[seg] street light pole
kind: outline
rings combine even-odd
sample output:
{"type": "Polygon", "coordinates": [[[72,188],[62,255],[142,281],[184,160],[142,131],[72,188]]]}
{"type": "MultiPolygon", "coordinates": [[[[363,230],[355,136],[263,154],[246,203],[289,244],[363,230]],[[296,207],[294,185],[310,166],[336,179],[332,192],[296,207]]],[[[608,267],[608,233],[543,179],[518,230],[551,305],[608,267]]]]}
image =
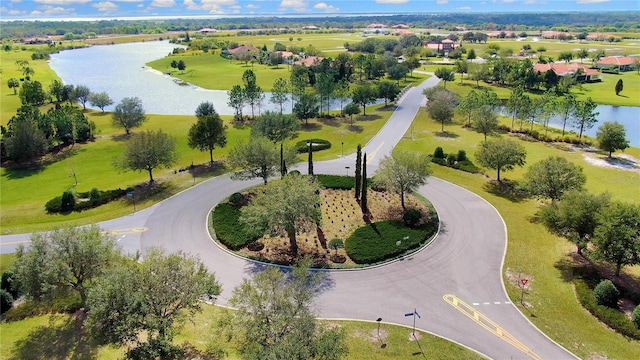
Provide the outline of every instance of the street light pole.
{"type": "Polygon", "coordinates": [[[341,156],[344,157],[344,142],[341,142],[342,147],[341,156]]]}

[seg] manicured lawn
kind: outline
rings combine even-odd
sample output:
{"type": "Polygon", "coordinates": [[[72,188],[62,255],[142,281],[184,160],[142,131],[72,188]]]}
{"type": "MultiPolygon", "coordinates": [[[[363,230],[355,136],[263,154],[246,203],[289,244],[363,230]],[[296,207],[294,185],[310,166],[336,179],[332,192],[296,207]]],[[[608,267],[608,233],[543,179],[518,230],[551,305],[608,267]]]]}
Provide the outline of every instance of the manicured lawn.
{"type": "MultiPolygon", "coordinates": [[[[511,199],[494,190],[489,181],[496,178],[495,170],[486,170],[487,177],[467,173],[433,164],[434,176],[453,182],[478,194],[494,205],[503,217],[507,225],[509,241],[503,276],[508,293],[514,303],[519,303],[520,289],[510,282],[507,274],[521,270],[531,278],[532,288],[524,299],[532,306],[522,310],[525,315],[544,332],[580,357],[586,358],[598,353],[613,358],[628,359],[637,358],[640,353],[640,342],[628,340],[605,327],[580,306],[577,301],[571,283],[564,278],[565,274],[560,269],[566,259],[565,254],[573,249],[572,244],[548,233],[543,226],[531,221],[540,203],[532,199],[511,199]]],[[[638,187],[640,183],[640,174],[634,172],[596,167],[586,162],[581,152],[565,150],[542,143],[521,141],[527,151],[527,166],[550,156],[562,156],[582,167],[587,177],[587,190],[596,193],[607,191],[617,200],[640,203],[638,187]]],[[[482,135],[463,128],[459,125],[446,125],[447,137],[435,136],[440,130],[440,123],[430,120],[422,109],[415,121],[415,140],[403,139],[397,149],[432,153],[436,146],[442,146],[447,153],[463,149],[474,162],[477,145],[482,139],[482,135]]],[[[526,168],[504,173],[503,178],[516,181],[522,178],[526,168]]],[[[632,147],[625,152],[640,159],[640,149],[632,147]]],[[[640,267],[626,268],[626,272],[637,275],[640,267]]]]}

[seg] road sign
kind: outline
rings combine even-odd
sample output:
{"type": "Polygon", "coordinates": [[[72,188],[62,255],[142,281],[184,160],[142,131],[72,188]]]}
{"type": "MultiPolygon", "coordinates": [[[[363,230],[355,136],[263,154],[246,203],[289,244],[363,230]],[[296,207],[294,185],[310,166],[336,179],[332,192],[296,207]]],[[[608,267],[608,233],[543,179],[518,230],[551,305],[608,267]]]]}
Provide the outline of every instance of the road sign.
{"type": "Polygon", "coordinates": [[[405,317],[412,316],[415,314],[413,313],[409,313],[405,314],[405,317]]]}
{"type": "Polygon", "coordinates": [[[522,286],[526,286],[527,282],[528,284],[528,279],[521,279],[522,286]]]}

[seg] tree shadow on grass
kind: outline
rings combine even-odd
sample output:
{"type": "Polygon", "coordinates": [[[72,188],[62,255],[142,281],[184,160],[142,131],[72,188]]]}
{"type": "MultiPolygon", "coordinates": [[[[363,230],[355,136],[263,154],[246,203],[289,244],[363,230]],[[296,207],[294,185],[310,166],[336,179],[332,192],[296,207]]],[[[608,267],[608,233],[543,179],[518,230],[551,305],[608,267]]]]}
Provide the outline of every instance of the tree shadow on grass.
{"type": "Polygon", "coordinates": [[[32,176],[37,174],[43,171],[46,167],[39,165],[31,165],[27,167],[15,166],[5,167],[5,172],[1,175],[8,180],[15,180],[24,178],[32,176]]]}
{"type": "Polygon", "coordinates": [[[386,106],[381,106],[375,109],[376,112],[392,112],[396,110],[398,106],[395,104],[389,104],[386,106]]]}
{"type": "Polygon", "coordinates": [[[349,131],[358,133],[362,133],[363,131],[363,127],[358,125],[349,125],[348,128],[349,131]]]}
{"type": "Polygon", "coordinates": [[[319,122],[325,125],[333,127],[339,127],[342,125],[343,119],[340,117],[321,117],[317,119],[318,121],[319,122]]]}
{"type": "Polygon", "coordinates": [[[78,311],[78,314],[67,317],[66,315],[64,320],[60,320],[61,315],[52,315],[48,325],[38,327],[31,331],[26,338],[19,340],[15,343],[15,348],[12,354],[12,358],[24,360],[31,359],[93,359],[97,358],[97,347],[89,338],[85,333],[84,322],[85,314],[78,311]]]}
{"type": "Polygon", "coordinates": [[[112,141],[121,142],[127,141],[130,138],[131,134],[121,133],[123,134],[115,134],[111,136],[112,141]]]}
{"type": "Polygon", "coordinates": [[[448,138],[452,139],[460,137],[459,136],[458,134],[451,132],[443,131],[445,132],[440,131],[442,132],[434,132],[435,136],[443,138],[448,138]]]}
{"type": "Polygon", "coordinates": [[[526,199],[527,195],[520,189],[518,187],[516,182],[505,179],[501,180],[502,181],[492,180],[488,182],[483,186],[486,191],[492,194],[506,199],[514,203],[518,203],[526,199]]]}
{"type": "Polygon", "coordinates": [[[363,115],[357,116],[356,120],[359,121],[373,121],[381,119],[382,117],[381,115],[377,115],[367,114],[368,115],[363,115]]]}
{"type": "Polygon", "coordinates": [[[303,132],[304,131],[317,131],[321,129],[323,125],[318,123],[309,123],[307,124],[302,124],[301,128],[303,132]]]}

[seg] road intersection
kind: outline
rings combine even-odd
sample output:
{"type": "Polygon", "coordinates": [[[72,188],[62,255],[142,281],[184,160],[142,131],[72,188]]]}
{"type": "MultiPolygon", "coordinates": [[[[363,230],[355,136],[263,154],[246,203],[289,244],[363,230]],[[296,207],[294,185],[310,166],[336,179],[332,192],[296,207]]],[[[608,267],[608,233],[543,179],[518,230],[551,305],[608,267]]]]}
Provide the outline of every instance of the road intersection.
{"type": "MultiPolygon", "coordinates": [[[[417,328],[459,343],[487,357],[495,359],[571,359],[576,357],[544,335],[512,304],[506,293],[503,282],[502,271],[507,242],[507,229],[497,210],[482,198],[458,186],[436,178],[429,178],[428,183],[417,192],[431,201],[438,212],[441,226],[438,236],[426,248],[388,264],[366,269],[343,271],[327,271],[317,302],[319,315],[324,318],[374,321],[379,317],[384,322],[412,327],[413,319],[403,315],[416,309],[421,315],[416,324],[417,328]]],[[[144,252],[151,247],[161,247],[169,251],[182,251],[198,255],[222,284],[223,292],[217,301],[227,306],[232,290],[246,278],[267,266],[229,253],[214,243],[207,232],[208,212],[232,193],[260,183],[260,179],[249,181],[233,181],[228,174],[208,180],[135,214],[100,223],[101,228],[111,230],[126,253],[144,252]]],[[[380,131],[362,150],[368,153],[368,173],[373,174],[383,156],[389,154],[407,132],[417,112],[426,100],[421,90],[438,84],[437,77],[432,77],[405,93],[398,103],[397,109],[380,131]]],[[[334,160],[314,163],[316,173],[344,174],[346,167],[355,165],[355,153],[334,160]]],[[[0,236],[2,253],[13,252],[18,244],[28,240],[28,234],[0,236]]]]}

